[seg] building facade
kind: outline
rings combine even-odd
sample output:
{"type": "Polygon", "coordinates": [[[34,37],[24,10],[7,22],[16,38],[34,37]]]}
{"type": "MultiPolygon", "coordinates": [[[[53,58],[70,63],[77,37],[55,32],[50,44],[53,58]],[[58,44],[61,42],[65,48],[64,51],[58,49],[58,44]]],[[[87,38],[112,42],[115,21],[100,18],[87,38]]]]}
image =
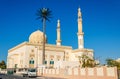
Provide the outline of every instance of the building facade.
{"type": "MultiPolygon", "coordinates": [[[[60,20],[57,21],[57,36],[56,45],[50,44],[49,45],[46,41],[45,44],[45,65],[48,67],[56,67],[60,66],[65,65],[66,62],[66,67],[68,62],[69,66],[73,64],[73,63],[77,65],[74,66],[78,66],[81,64],[76,62],[80,61],[78,57],[84,54],[90,57],[91,58],[93,58],[94,54],[93,56],[93,51],[92,49],[88,49],[84,48],[84,34],[82,28],[82,17],[80,8],[78,8],[78,34],[77,32],[78,40],[78,47],[77,49],[73,49],[72,46],[64,46],[61,44],[60,25],[60,20]]],[[[42,32],[39,30],[38,30],[34,32],[29,36],[29,41],[24,42],[8,50],[7,63],[7,68],[35,68],[40,66],[41,64],[42,66],[42,61],[43,57],[42,57],[43,52],[42,48],[43,50],[43,32],[42,32]]],[[[45,36],[45,40],[47,40],[47,36],[45,36]]]]}

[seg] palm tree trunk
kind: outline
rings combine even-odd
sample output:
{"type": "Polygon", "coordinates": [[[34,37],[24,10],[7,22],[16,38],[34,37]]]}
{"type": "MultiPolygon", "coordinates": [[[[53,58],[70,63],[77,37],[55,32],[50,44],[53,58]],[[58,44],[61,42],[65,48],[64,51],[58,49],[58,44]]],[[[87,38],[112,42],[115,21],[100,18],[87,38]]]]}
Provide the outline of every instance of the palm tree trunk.
{"type": "Polygon", "coordinates": [[[42,64],[44,64],[45,60],[45,34],[46,24],[46,20],[47,19],[43,18],[43,57],[42,64]]]}

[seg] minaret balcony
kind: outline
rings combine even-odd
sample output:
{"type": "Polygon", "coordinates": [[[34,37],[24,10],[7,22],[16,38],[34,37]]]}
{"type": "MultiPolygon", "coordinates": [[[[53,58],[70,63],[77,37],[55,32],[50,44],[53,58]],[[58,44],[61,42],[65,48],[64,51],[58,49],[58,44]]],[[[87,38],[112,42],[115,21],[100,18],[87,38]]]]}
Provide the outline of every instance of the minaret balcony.
{"type": "Polygon", "coordinates": [[[84,32],[80,33],[77,33],[78,37],[80,35],[84,35],[84,32]]]}
{"type": "Polygon", "coordinates": [[[56,40],[56,42],[61,42],[61,40],[56,40]]]}

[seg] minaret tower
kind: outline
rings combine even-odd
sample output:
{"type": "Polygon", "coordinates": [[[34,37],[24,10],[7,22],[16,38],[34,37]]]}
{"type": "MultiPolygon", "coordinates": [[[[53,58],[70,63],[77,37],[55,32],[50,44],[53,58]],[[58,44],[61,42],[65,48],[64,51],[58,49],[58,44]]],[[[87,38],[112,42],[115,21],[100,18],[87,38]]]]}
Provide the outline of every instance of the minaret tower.
{"type": "Polygon", "coordinates": [[[60,33],[60,20],[58,20],[57,23],[57,37],[56,44],[57,46],[61,46],[61,42],[60,33]]]}
{"type": "Polygon", "coordinates": [[[78,38],[78,49],[80,49],[84,48],[84,37],[83,39],[84,33],[82,31],[82,17],[80,8],[78,8],[78,34],[77,32],[78,38]]]}

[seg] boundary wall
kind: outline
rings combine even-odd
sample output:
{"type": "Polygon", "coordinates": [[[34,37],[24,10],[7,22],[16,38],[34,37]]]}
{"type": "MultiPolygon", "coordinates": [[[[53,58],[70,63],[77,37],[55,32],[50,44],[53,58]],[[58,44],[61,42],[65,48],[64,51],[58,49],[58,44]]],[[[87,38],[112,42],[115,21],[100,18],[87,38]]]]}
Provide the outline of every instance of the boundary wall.
{"type": "Polygon", "coordinates": [[[39,67],[38,70],[38,74],[37,72],[38,76],[41,76],[41,71],[43,75],[43,76],[52,77],[62,78],[71,79],[118,79],[117,68],[115,67],[110,67],[102,66],[104,67],[100,67],[88,68],[71,68],[57,69],[42,69],[42,71],[39,67]]]}

